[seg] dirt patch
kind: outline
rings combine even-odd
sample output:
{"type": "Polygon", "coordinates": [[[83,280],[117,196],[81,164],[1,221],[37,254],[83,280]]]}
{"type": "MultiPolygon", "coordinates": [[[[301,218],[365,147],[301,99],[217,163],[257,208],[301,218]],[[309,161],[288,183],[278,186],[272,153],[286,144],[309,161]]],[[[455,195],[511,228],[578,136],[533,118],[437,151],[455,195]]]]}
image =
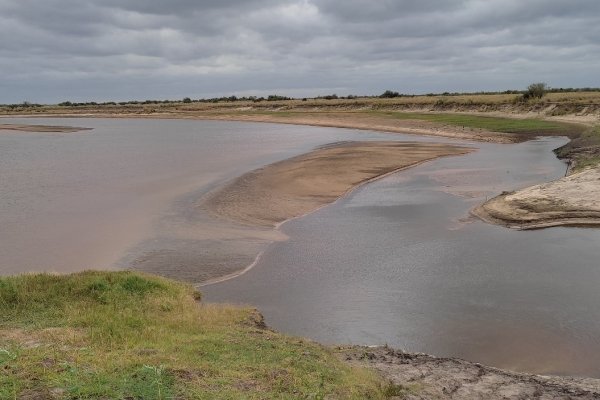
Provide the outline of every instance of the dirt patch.
{"type": "Polygon", "coordinates": [[[480,399],[484,400],[509,399],[600,399],[600,379],[544,376],[510,372],[454,358],[440,358],[424,354],[408,353],[385,347],[353,347],[348,349],[341,349],[339,354],[342,359],[353,364],[373,368],[391,383],[389,391],[392,398],[416,400],[427,399],[480,399]]]}

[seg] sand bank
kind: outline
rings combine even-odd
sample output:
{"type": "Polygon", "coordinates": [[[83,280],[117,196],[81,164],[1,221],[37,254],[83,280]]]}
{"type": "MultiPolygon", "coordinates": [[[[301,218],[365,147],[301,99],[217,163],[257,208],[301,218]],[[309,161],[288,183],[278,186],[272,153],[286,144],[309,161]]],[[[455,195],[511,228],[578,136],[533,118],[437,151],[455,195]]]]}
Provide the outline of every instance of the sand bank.
{"type": "Polygon", "coordinates": [[[517,229],[535,229],[556,226],[579,226],[600,225],[600,168],[589,168],[583,171],[573,174],[552,182],[533,186],[514,192],[502,194],[473,209],[471,213],[485,221],[517,229]]]}
{"type": "Polygon", "coordinates": [[[91,128],[76,127],[68,126],[61,126],[39,125],[10,124],[0,124],[0,130],[6,130],[28,132],[68,133],[76,132],[84,130],[91,130],[91,128]]]}
{"type": "Polygon", "coordinates": [[[357,186],[395,171],[443,156],[464,154],[470,152],[471,148],[442,144],[399,142],[347,142],[320,148],[312,152],[270,165],[243,175],[224,187],[212,193],[204,199],[203,206],[215,215],[241,224],[265,227],[275,227],[286,220],[306,214],[334,201],[357,186]]]}

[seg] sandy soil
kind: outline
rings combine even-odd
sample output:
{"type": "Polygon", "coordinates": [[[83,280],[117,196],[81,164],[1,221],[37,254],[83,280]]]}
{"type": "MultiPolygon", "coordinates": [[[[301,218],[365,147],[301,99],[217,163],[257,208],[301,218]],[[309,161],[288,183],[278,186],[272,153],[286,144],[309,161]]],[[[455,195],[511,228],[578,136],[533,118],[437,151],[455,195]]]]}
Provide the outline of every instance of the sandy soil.
{"type": "Polygon", "coordinates": [[[37,132],[60,133],[67,133],[76,132],[84,130],[91,130],[91,128],[87,128],[66,126],[33,125],[10,124],[0,124],[0,130],[22,131],[25,132],[37,132]]]}
{"type": "Polygon", "coordinates": [[[267,227],[274,227],[286,220],[303,215],[332,202],[360,184],[413,165],[442,156],[464,154],[473,150],[469,148],[443,144],[397,142],[349,142],[324,147],[309,153],[267,166],[244,175],[204,199],[203,206],[215,215],[243,224],[267,227]]]}
{"type": "Polygon", "coordinates": [[[505,193],[488,201],[472,210],[473,214],[487,222],[494,223],[517,229],[533,229],[565,225],[571,226],[590,225],[600,225],[600,168],[589,168],[583,171],[573,174],[553,182],[537,185],[511,193],[505,193]]]}
{"type": "Polygon", "coordinates": [[[560,377],[535,375],[510,372],[454,358],[440,358],[423,354],[407,353],[385,347],[354,347],[340,351],[341,358],[348,362],[372,368],[396,386],[396,397],[391,398],[412,400],[445,399],[493,400],[500,399],[600,399],[600,380],[588,378],[560,377]]]}

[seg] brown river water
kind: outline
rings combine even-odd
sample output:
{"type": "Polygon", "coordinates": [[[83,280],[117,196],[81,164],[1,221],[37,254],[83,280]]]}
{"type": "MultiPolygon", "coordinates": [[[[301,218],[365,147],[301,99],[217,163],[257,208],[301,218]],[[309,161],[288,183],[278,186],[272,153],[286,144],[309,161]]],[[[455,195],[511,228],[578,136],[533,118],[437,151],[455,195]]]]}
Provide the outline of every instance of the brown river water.
{"type": "MultiPolygon", "coordinates": [[[[241,277],[201,288],[207,300],[249,304],[259,308],[272,328],[328,343],[382,344],[444,356],[455,356],[496,366],[532,372],[600,376],[600,257],[600,229],[558,228],[535,231],[513,231],[471,219],[468,209],[498,192],[562,177],[565,167],[550,151],[566,141],[561,138],[546,138],[516,145],[475,144],[480,150],[467,156],[440,159],[366,185],[343,199],[308,216],[283,224],[281,230],[288,240],[250,248],[265,250],[255,267],[241,277]]],[[[95,130],[65,134],[0,132],[0,274],[40,271],[66,272],[92,268],[111,269],[126,267],[150,254],[160,254],[160,265],[169,266],[169,277],[187,268],[180,254],[202,257],[201,247],[221,247],[220,241],[202,241],[204,217],[194,207],[199,197],[235,176],[269,163],[309,151],[316,146],[341,140],[397,139],[451,142],[445,139],[420,138],[410,135],[389,135],[341,129],[246,123],[169,120],[50,119],[36,120],[9,119],[4,122],[85,126],[95,130]]],[[[240,266],[254,258],[241,257],[240,266]]]]}

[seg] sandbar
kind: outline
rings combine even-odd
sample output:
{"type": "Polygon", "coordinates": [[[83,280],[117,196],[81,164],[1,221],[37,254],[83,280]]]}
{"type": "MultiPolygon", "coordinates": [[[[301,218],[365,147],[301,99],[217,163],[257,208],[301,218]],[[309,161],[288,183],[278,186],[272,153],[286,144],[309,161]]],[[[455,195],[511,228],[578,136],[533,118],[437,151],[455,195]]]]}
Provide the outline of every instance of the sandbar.
{"type": "Polygon", "coordinates": [[[56,133],[69,133],[81,131],[86,130],[91,130],[92,128],[65,126],[39,125],[15,124],[0,124],[0,130],[6,130],[27,132],[56,133]]]}
{"type": "Polygon", "coordinates": [[[276,227],[284,221],[306,214],[334,201],[347,193],[357,186],[405,168],[443,156],[460,155],[473,151],[470,147],[442,144],[384,141],[375,142],[344,142],[318,148],[314,151],[255,170],[245,174],[207,196],[203,202],[203,207],[216,216],[243,224],[264,227],[276,227]]]}

